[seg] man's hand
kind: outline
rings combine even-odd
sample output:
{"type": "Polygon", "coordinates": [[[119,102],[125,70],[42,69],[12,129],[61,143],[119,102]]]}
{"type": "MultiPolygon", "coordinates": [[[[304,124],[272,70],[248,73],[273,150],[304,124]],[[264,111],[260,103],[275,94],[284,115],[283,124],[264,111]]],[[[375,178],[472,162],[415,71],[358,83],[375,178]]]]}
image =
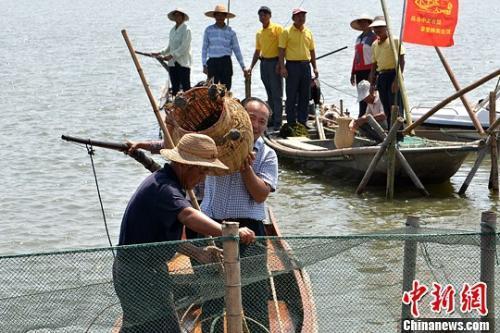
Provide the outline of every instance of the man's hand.
{"type": "Polygon", "coordinates": [[[244,228],[239,228],[239,234],[240,242],[244,244],[248,245],[254,242],[255,242],[256,238],[255,237],[255,233],[250,229],[246,227],[242,227],[244,228]]]}
{"type": "Polygon", "coordinates": [[[253,163],[255,160],[256,156],[255,152],[251,152],[245,159],[243,162],[241,167],[240,168],[240,172],[244,172],[249,171],[252,167],[253,163]]]}
{"type": "Polygon", "coordinates": [[[243,68],[243,73],[245,78],[247,78],[251,77],[251,75],[252,69],[250,68],[243,68]]]}
{"type": "Polygon", "coordinates": [[[355,133],[358,128],[359,127],[357,122],[353,118],[353,121],[352,119],[349,125],[349,130],[353,133],[355,133]]]}
{"type": "Polygon", "coordinates": [[[285,66],[284,66],[280,68],[280,74],[283,78],[287,78],[288,74],[287,70],[285,66]]]}
{"type": "Polygon", "coordinates": [[[396,80],[394,80],[391,87],[391,91],[394,95],[399,89],[398,81],[396,80]]]}
{"type": "Polygon", "coordinates": [[[354,74],[351,74],[350,81],[351,85],[354,86],[355,86],[355,78],[354,74]]]}
{"type": "Polygon", "coordinates": [[[317,68],[315,68],[313,69],[314,75],[313,79],[315,79],[319,77],[319,72],[317,68]]]}
{"type": "Polygon", "coordinates": [[[203,66],[203,73],[207,75],[208,75],[208,67],[207,66],[203,66]]]}
{"type": "Polygon", "coordinates": [[[126,153],[129,155],[133,154],[137,149],[141,148],[139,142],[135,142],[127,140],[126,143],[128,145],[128,149],[126,153]]]}

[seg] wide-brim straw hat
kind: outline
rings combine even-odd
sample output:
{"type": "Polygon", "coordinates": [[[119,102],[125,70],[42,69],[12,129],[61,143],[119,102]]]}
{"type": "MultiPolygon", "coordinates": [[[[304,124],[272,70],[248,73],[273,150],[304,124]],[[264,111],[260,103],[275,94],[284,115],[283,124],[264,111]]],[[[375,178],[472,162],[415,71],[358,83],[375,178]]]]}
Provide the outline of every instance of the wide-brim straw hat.
{"type": "Polygon", "coordinates": [[[216,145],[213,139],[206,135],[195,133],[188,133],[181,138],[175,148],[171,149],[162,149],[160,152],[161,155],[169,160],[183,164],[199,166],[220,169],[226,170],[229,168],[218,159],[218,153],[216,145]]]}
{"type": "Polygon", "coordinates": [[[373,20],[373,22],[368,26],[371,27],[386,27],[387,25],[384,16],[376,16],[373,20]]]}
{"type": "Polygon", "coordinates": [[[355,29],[353,30],[363,31],[362,27],[360,25],[360,21],[369,21],[370,23],[370,25],[373,21],[374,20],[370,16],[366,14],[362,14],[357,18],[353,20],[350,24],[351,28],[355,29]]]}
{"type": "Polygon", "coordinates": [[[167,14],[168,19],[172,20],[170,21],[175,21],[175,16],[173,15],[177,12],[182,13],[184,15],[185,19],[185,21],[187,21],[189,20],[189,16],[187,14],[184,10],[180,8],[176,8],[167,14]]]}
{"type": "Polygon", "coordinates": [[[225,5],[221,4],[217,4],[219,5],[216,5],[214,10],[206,12],[205,15],[209,17],[214,18],[215,13],[223,13],[227,15],[227,18],[233,18],[237,16],[226,9],[225,5]]]}

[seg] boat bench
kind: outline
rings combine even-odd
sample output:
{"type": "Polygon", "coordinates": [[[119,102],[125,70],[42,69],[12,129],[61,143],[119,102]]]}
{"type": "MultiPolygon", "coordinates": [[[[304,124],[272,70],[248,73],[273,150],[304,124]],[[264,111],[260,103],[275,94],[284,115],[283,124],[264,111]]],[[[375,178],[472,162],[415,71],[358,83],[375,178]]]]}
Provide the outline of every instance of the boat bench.
{"type": "Polygon", "coordinates": [[[282,139],[277,139],[276,142],[283,145],[291,148],[303,150],[308,151],[323,151],[327,150],[327,148],[307,143],[307,141],[311,140],[305,137],[288,137],[290,138],[282,139]]]}

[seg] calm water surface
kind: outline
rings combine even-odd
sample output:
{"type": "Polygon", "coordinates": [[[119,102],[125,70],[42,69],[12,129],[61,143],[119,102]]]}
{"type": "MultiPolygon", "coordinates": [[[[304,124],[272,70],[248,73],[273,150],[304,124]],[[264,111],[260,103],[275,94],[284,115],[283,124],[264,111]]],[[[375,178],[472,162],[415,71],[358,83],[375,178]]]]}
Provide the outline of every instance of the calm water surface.
{"type": "MultiPolygon", "coordinates": [[[[125,27],[137,49],[147,51],[157,50],[166,45],[171,24],[164,14],[178,5],[190,12],[193,35],[193,57],[192,82],[202,80],[200,52],[203,28],[213,22],[202,15],[219,1],[151,1],[145,2],[84,0],[80,1],[48,0],[41,2],[22,0],[1,0],[0,5],[2,16],[0,23],[0,89],[2,157],[0,163],[2,182],[0,189],[0,254],[32,252],[71,248],[107,246],[107,242],[89,158],[84,147],[61,141],[61,134],[113,141],[157,138],[158,126],[120,33],[125,27]]],[[[353,195],[354,187],[344,183],[281,168],[279,189],[269,200],[286,235],[333,235],[382,230],[400,226],[406,215],[419,213],[430,226],[466,229],[477,229],[480,212],[488,209],[497,210],[498,198],[490,196],[487,188],[488,168],[483,166],[464,198],[455,195],[471,165],[468,161],[449,183],[431,187],[432,198],[422,200],[411,187],[398,189],[394,202],[383,200],[384,189],[372,188],[362,197],[353,195]]],[[[309,11],[308,24],[315,36],[318,56],[348,44],[350,49],[318,61],[325,99],[333,103],[342,98],[349,109],[353,109],[355,89],[348,84],[355,34],[348,26],[352,18],[363,12],[376,15],[381,13],[379,2],[374,0],[352,1],[310,1],[302,1],[309,11]]],[[[497,69],[500,64],[498,39],[500,16],[485,14],[498,12],[496,0],[468,0],[460,2],[460,19],[453,48],[443,50],[459,80],[464,86],[497,69]]],[[[131,159],[120,153],[97,149],[94,160],[112,240],[116,242],[122,215],[130,196],[148,172],[131,159]]],[[[454,92],[433,48],[407,45],[407,64],[405,76],[411,104],[433,105],[454,92]]],[[[247,66],[253,53],[255,30],[259,27],[256,10],[263,3],[252,1],[234,1],[230,8],[239,16],[230,23],[238,33],[247,66]]],[[[144,71],[154,91],[158,91],[166,76],[165,71],[152,59],[141,59],[144,71]]],[[[301,2],[266,1],[273,10],[275,22],[288,24],[290,10],[301,2]]],[[[401,1],[391,0],[388,4],[395,32],[399,29],[401,17],[401,1]]],[[[468,96],[471,102],[483,97],[495,86],[493,81],[468,96]]],[[[238,96],[244,91],[241,72],[235,67],[234,90],[238,96]]],[[[256,96],[265,96],[256,70],[252,89],[256,96]]]]}

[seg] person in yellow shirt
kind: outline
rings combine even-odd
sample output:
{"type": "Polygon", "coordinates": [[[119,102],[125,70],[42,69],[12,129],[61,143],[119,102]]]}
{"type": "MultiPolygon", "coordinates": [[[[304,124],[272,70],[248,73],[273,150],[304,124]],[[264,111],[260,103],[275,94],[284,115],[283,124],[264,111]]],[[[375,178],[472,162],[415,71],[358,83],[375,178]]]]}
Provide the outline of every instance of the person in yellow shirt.
{"type": "Polygon", "coordinates": [[[315,77],[317,78],[319,74],[316,64],[315,45],[312,33],[305,25],[307,11],[301,8],[295,8],[292,13],[293,24],[282,32],[279,39],[279,54],[280,74],[286,78],[286,109],[287,123],[291,125],[297,122],[306,125],[308,113],[308,103],[310,98],[311,72],[310,66],[312,65],[315,77]],[[297,103],[297,109],[294,108],[297,103]]]}
{"type": "MultiPolygon", "coordinates": [[[[384,108],[384,112],[387,118],[389,129],[391,125],[391,106],[395,104],[395,98],[398,94],[398,98],[396,102],[399,106],[399,112],[401,116],[403,112],[401,97],[399,93],[397,93],[399,89],[396,77],[396,63],[391,48],[384,16],[377,16],[370,25],[379,39],[372,43],[372,66],[369,78],[372,87],[372,91],[376,87],[379,93],[379,96],[384,108]]],[[[401,72],[403,72],[405,61],[404,57],[405,51],[404,46],[399,47],[399,41],[394,39],[396,49],[400,49],[400,64],[401,72]]]]}
{"type": "Polygon", "coordinates": [[[281,25],[271,22],[272,13],[270,8],[266,6],[262,6],[258,11],[259,20],[262,24],[262,28],[257,31],[256,36],[256,47],[249,71],[251,72],[259,59],[261,60],[260,67],[260,71],[261,79],[267,92],[267,101],[271,108],[272,112],[271,121],[275,131],[281,128],[282,116],[283,79],[280,74],[279,61],[278,62],[279,48],[278,50],[279,37],[283,31],[283,27],[281,25]]]}

